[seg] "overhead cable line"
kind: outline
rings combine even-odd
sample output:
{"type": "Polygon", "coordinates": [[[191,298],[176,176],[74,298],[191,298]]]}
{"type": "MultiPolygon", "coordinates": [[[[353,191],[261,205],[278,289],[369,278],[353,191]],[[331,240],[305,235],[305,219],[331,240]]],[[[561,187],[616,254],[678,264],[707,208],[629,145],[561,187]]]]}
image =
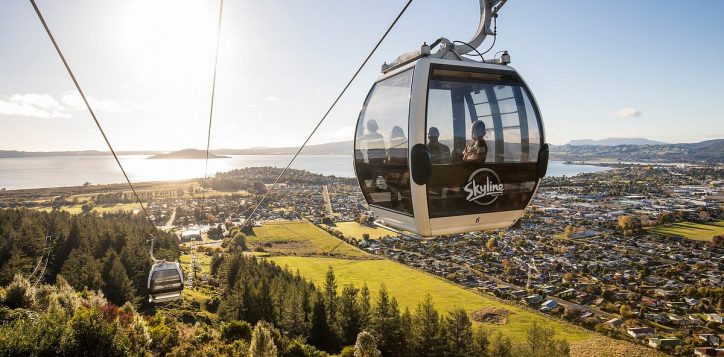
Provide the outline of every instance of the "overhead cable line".
{"type": "MultiPolygon", "coordinates": [[[[216,79],[217,75],[218,61],[219,46],[222,22],[224,0],[220,0],[220,4],[217,29],[214,61],[214,65],[211,96],[209,112],[209,116],[207,136],[206,154],[204,170],[204,178],[202,190],[202,196],[201,213],[206,216],[206,220],[209,227],[209,231],[207,231],[207,237],[211,227],[211,223],[208,215],[205,214],[206,192],[208,184],[208,167],[212,122],[215,99],[216,79]]],[[[196,276],[192,261],[192,272],[191,279],[196,276]]],[[[195,257],[196,251],[195,246],[192,241],[191,246],[195,257]]],[[[213,264],[215,260],[211,262],[213,264]]]]}
{"type": "Polygon", "coordinates": [[[102,136],[113,156],[127,182],[142,210],[151,225],[155,227],[155,225],[152,220],[133,185],[103,129],[88,100],[81,88],[79,83],[54,37],[39,8],[34,0],[29,0],[36,13],[67,71],[84,102],[102,136]]]}
{"type": "Polygon", "coordinates": [[[218,60],[219,46],[221,30],[223,10],[224,0],[220,0],[220,4],[217,29],[213,76],[212,83],[212,87],[210,104],[208,126],[207,137],[206,154],[204,170],[204,190],[202,190],[202,199],[205,204],[206,197],[205,192],[208,176],[208,167],[210,144],[211,133],[213,113],[215,98],[216,80],[217,74],[218,60]]]}
{"type": "Polygon", "coordinates": [[[259,207],[263,204],[267,197],[276,187],[279,181],[283,176],[311,138],[316,132],[321,125],[355,79],[398,21],[411,4],[413,0],[408,0],[404,6],[372,49],[353,75],[352,76],[314,128],[286,166],[277,177],[272,185],[245,220],[240,228],[243,229],[254,216],[259,207]]]}

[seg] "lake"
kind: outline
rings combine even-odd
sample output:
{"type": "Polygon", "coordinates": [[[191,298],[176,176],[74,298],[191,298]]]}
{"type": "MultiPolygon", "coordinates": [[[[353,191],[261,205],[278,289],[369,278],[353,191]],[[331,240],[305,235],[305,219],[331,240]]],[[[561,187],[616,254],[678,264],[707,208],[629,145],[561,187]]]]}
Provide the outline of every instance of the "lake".
{"type": "MultiPolygon", "coordinates": [[[[125,181],[112,156],[57,156],[59,157],[0,158],[0,188],[13,189],[73,186],[81,185],[86,182],[97,184],[121,183],[125,181]]],[[[148,160],[146,155],[127,155],[119,157],[132,182],[180,180],[203,177],[204,167],[204,160],[165,159],[148,160]]],[[[300,155],[291,168],[302,169],[324,175],[333,175],[343,177],[354,177],[351,157],[347,155],[300,155]]],[[[210,178],[216,173],[241,168],[263,166],[285,167],[292,155],[233,155],[229,158],[209,160],[208,172],[210,178]]],[[[587,165],[567,165],[560,161],[550,161],[548,172],[548,176],[573,176],[579,173],[588,173],[604,171],[609,168],[587,165]]]]}

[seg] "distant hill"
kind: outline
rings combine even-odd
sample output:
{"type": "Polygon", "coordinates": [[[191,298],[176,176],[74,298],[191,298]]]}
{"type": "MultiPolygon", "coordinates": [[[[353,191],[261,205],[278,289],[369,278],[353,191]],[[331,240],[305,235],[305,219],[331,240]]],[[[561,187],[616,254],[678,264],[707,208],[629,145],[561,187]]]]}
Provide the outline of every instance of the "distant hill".
{"type": "Polygon", "coordinates": [[[585,146],[608,146],[631,145],[666,145],[667,143],[655,141],[643,138],[607,138],[599,140],[585,139],[570,140],[566,145],[585,146]]]}
{"type": "Polygon", "coordinates": [[[611,161],[634,162],[666,162],[695,163],[699,162],[718,163],[724,162],[724,138],[696,143],[672,144],[632,144],[612,146],[596,145],[575,145],[551,146],[551,160],[576,161],[611,161]]]}
{"type": "MultiPolygon", "coordinates": [[[[42,151],[35,152],[29,151],[5,150],[0,150],[0,158],[18,158],[41,157],[75,156],[104,156],[112,154],[108,151],[87,150],[79,151],[48,151],[50,152],[42,151]]],[[[158,151],[121,151],[116,153],[119,155],[149,155],[158,154],[158,151]]]]}
{"type": "MultiPolygon", "coordinates": [[[[181,150],[167,153],[156,154],[147,158],[148,159],[206,159],[206,150],[190,149],[181,150]]],[[[209,152],[207,157],[210,159],[229,158],[229,156],[222,156],[209,152]]]]}
{"type": "MultiPolygon", "coordinates": [[[[597,141],[593,140],[574,140],[565,145],[559,146],[551,145],[551,159],[566,161],[627,161],[650,162],[680,162],[684,163],[703,162],[724,163],[724,139],[710,140],[697,143],[672,144],[660,143],[646,139],[631,139],[611,138],[597,141]],[[626,140],[627,144],[615,145],[611,144],[616,140],[626,140]],[[605,144],[586,144],[586,142],[605,142],[605,144]]],[[[299,147],[290,147],[234,149],[226,149],[214,150],[214,154],[209,158],[219,158],[223,155],[294,155],[299,147]]],[[[352,140],[307,146],[302,152],[303,155],[351,155],[353,148],[352,140]]],[[[0,158],[12,158],[54,156],[91,156],[110,155],[110,152],[94,151],[37,152],[11,151],[0,151],[0,158]]],[[[184,159],[205,158],[205,150],[188,149],[166,154],[155,151],[135,151],[119,152],[120,155],[154,155],[153,158],[175,158],[184,159]]]]}
{"type": "MultiPolygon", "coordinates": [[[[351,155],[353,148],[353,143],[350,139],[349,141],[345,141],[321,144],[313,145],[308,145],[302,150],[301,154],[306,155],[351,155]]],[[[238,149],[227,149],[215,150],[215,153],[227,155],[291,155],[295,154],[299,147],[280,147],[278,148],[260,148],[238,149]]]]}

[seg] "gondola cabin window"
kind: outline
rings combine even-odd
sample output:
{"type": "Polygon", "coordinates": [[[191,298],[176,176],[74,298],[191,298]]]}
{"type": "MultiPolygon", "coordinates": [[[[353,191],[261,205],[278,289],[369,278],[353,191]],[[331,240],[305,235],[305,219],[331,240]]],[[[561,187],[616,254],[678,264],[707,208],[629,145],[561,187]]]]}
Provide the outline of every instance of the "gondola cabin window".
{"type": "Polygon", "coordinates": [[[408,121],[410,101],[410,88],[412,80],[412,70],[407,70],[376,83],[370,92],[361,111],[355,137],[355,167],[362,191],[368,202],[372,205],[409,215],[413,213],[408,162],[408,121]]]}
{"type": "Polygon", "coordinates": [[[432,174],[427,186],[428,204],[430,217],[473,214],[524,209],[534,191],[537,178],[534,168],[540,148],[542,144],[537,115],[527,92],[518,78],[511,74],[494,72],[490,73],[432,67],[428,88],[427,115],[427,145],[432,157],[432,174]]]}

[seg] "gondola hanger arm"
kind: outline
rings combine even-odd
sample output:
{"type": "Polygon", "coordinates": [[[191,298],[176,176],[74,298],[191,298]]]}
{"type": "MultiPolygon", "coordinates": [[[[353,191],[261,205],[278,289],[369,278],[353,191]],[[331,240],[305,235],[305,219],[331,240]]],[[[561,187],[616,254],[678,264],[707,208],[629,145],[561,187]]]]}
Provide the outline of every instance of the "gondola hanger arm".
{"type": "Polygon", "coordinates": [[[463,55],[473,51],[482,44],[488,35],[494,36],[497,34],[491,28],[492,19],[497,16],[498,12],[507,1],[508,0],[479,0],[480,8],[480,20],[478,28],[475,34],[471,40],[467,41],[468,46],[455,46],[454,49],[455,53],[459,55],[463,55]]]}

